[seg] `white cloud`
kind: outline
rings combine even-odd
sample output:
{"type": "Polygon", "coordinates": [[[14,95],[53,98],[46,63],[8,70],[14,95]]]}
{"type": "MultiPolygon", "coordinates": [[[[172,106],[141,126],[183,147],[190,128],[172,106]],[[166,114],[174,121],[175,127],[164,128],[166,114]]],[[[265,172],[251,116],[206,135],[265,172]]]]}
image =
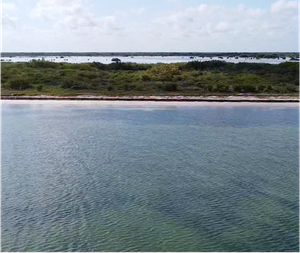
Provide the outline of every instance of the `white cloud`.
{"type": "Polygon", "coordinates": [[[15,29],[17,24],[17,18],[15,17],[11,17],[6,14],[3,14],[2,17],[2,23],[3,27],[8,28],[10,28],[15,29]]]}
{"type": "Polygon", "coordinates": [[[15,3],[1,3],[3,13],[4,12],[10,11],[14,11],[16,10],[16,6],[15,3]]]}
{"type": "MultiPolygon", "coordinates": [[[[39,0],[29,14],[31,18],[42,24],[33,28],[31,24],[22,23],[23,33],[17,34],[22,43],[10,43],[9,35],[3,39],[4,47],[9,47],[11,52],[15,46],[15,51],[29,50],[42,51],[169,51],[298,51],[298,20],[297,1],[277,0],[268,9],[252,8],[242,5],[230,8],[219,5],[202,4],[194,7],[186,7],[174,12],[166,12],[149,21],[146,17],[141,18],[145,12],[145,8],[135,8],[119,11],[114,11],[102,16],[97,16],[97,10],[93,10],[89,4],[91,0],[39,0]]],[[[12,5],[6,5],[6,11],[3,16],[3,25],[12,31],[18,21],[13,13],[18,6],[12,5]]]]}
{"type": "Polygon", "coordinates": [[[83,6],[82,0],[71,0],[67,1],[63,0],[40,0],[32,10],[31,9],[30,15],[32,18],[43,19],[56,22],[55,26],[59,26],[63,25],[72,29],[76,29],[82,27],[91,27],[96,26],[96,20],[89,10],[83,6]]]}
{"type": "Polygon", "coordinates": [[[18,26],[17,25],[18,18],[14,16],[12,16],[13,14],[17,9],[15,4],[13,3],[1,3],[2,11],[2,20],[1,20],[3,28],[6,29],[14,29],[18,26]]]}
{"type": "Polygon", "coordinates": [[[164,0],[168,3],[174,4],[178,4],[181,3],[181,0],[164,0]]]}
{"type": "MultiPolygon", "coordinates": [[[[247,8],[246,6],[240,5],[234,8],[229,8],[216,5],[200,5],[196,7],[187,8],[178,12],[171,13],[167,16],[156,19],[154,23],[155,25],[156,34],[164,34],[165,36],[184,41],[189,46],[185,46],[186,50],[190,52],[194,48],[198,51],[210,51],[214,50],[223,51],[269,51],[273,49],[275,51],[284,51],[296,50],[298,29],[297,26],[297,16],[296,1],[286,1],[280,0],[272,4],[270,10],[257,8],[247,8]],[[274,15],[274,11],[280,11],[282,15],[274,15]],[[283,10],[289,10],[289,12],[283,12],[283,10]]],[[[181,50],[174,41],[174,46],[171,50],[181,50]]]]}
{"type": "Polygon", "coordinates": [[[225,22],[221,22],[217,24],[215,28],[216,33],[217,32],[222,32],[220,33],[224,32],[227,32],[231,30],[232,28],[233,27],[229,24],[225,22]]]}
{"type": "Polygon", "coordinates": [[[293,1],[279,0],[271,5],[271,11],[273,12],[290,11],[297,11],[298,7],[298,5],[297,1],[293,1]]]}
{"type": "Polygon", "coordinates": [[[89,7],[84,0],[71,0],[67,1],[63,0],[39,0],[35,7],[31,10],[30,14],[31,18],[36,19],[41,19],[49,21],[55,24],[52,26],[55,28],[56,32],[63,31],[67,29],[76,30],[76,35],[85,34],[85,35],[89,32],[94,35],[94,33],[99,33],[103,35],[111,34],[115,31],[119,31],[124,28],[116,21],[116,16],[97,17],[92,13],[89,7]]]}
{"type": "Polygon", "coordinates": [[[139,16],[143,14],[145,10],[144,8],[132,8],[130,12],[135,15],[139,16]]]}

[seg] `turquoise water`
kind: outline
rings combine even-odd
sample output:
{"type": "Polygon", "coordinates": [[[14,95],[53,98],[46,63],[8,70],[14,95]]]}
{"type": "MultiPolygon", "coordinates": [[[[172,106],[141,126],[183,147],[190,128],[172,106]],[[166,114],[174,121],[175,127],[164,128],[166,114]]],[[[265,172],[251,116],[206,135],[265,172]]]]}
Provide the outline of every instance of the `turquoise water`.
{"type": "Polygon", "coordinates": [[[297,107],[264,105],[258,106],[199,106],[161,105],[157,106],[82,104],[77,105],[65,103],[47,104],[12,104],[2,104],[2,203],[1,217],[2,221],[1,240],[2,251],[299,251],[299,153],[299,111],[297,107]]]}

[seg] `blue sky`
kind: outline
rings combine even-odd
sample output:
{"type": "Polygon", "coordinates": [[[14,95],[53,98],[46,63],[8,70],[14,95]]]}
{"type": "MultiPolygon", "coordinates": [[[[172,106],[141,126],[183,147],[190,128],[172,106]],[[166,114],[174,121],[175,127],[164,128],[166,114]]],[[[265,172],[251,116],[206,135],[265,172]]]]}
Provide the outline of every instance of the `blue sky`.
{"type": "Polygon", "coordinates": [[[2,0],[2,51],[126,51],[198,51],[202,52],[243,51],[298,51],[298,1],[291,0],[150,0],[30,0],[2,0]]]}

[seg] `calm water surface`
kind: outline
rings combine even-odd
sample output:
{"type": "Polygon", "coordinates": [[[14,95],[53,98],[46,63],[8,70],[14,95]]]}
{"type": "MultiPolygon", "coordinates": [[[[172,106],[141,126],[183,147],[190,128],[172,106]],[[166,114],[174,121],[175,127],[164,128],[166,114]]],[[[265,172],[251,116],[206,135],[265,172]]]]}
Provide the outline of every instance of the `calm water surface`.
{"type": "Polygon", "coordinates": [[[299,168],[298,155],[299,143],[298,116],[299,111],[297,107],[263,105],[259,106],[178,106],[173,105],[157,106],[82,104],[57,103],[53,104],[16,104],[2,104],[2,233],[1,237],[2,251],[299,251],[299,197],[298,192],[299,168]]]}
{"type": "MultiPolygon", "coordinates": [[[[283,59],[283,58],[277,59],[279,58],[273,59],[263,58],[259,59],[253,58],[246,58],[240,57],[236,60],[235,57],[226,58],[228,57],[223,57],[223,59],[216,57],[197,57],[191,58],[188,56],[168,56],[164,57],[160,56],[143,56],[127,57],[117,56],[122,62],[143,63],[175,63],[179,62],[200,61],[205,61],[218,60],[235,63],[243,62],[254,63],[260,63],[279,64],[285,62],[289,62],[290,58],[283,59]]],[[[48,61],[58,62],[81,63],[85,63],[100,62],[104,64],[110,64],[113,57],[109,56],[72,56],[61,58],[59,56],[29,57],[21,56],[11,57],[4,57],[0,58],[4,61],[19,62],[28,62],[34,59],[37,60],[42,60],[42,58],[48,61]]]]}

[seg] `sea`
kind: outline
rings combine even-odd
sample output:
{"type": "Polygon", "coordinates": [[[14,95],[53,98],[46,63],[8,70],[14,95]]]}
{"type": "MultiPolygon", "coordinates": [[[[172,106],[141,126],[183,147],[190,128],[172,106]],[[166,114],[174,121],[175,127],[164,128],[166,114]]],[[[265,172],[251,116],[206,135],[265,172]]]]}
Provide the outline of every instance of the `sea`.
{"type": "Polygon", "coordinates": [[[65,101],[25,101],[2,101],[1,168],[1,250],[7,252],[25,251],[126,252],[167,252],[278,251],[299,252],[299,105],[258,103],[145,102],[65,101]]]}

